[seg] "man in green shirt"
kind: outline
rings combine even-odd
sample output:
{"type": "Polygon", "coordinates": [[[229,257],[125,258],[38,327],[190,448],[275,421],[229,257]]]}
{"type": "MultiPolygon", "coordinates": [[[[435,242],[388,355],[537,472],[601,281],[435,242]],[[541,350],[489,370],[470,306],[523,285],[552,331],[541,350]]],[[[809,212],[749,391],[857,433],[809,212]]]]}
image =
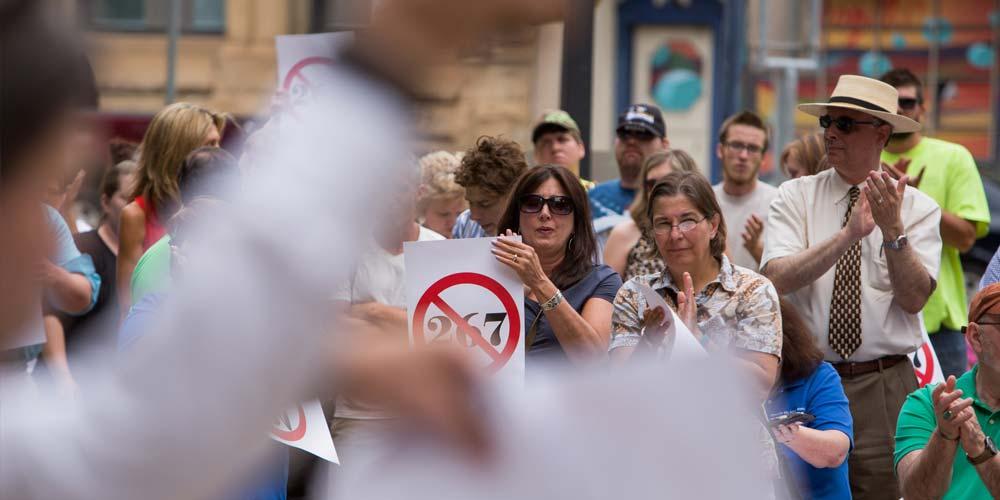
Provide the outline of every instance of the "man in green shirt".
{"type": "MultiPolygon", "coordinates": [[[[983,186],[975,161],[969,151],[961,145],[924,136],[919,132],[893,135],[882,154],[882,167],[898,178],[905,174],[909,176],[910,184],[935,200],[942,209],[940,229],[943,245],[937,287],[923,309],[923,319],[945,377],[952,375],[959,376],[967,370],[967,356],[964,338],[959,331],[964,324],[965,309],[967,302],[963,273],[959,253],[968,251],[977,239],[987,234],[990,216],[983,186]]],[[[886,73],[880,80],[897,88],[899,96],[898,113],[920,122],[924,112],[921,83],[913,73],[903,67],[886,73]]]]}
{"type": "Polygon", "coordinates": [[[951,375],[945,383],[919,389],[908,396],[897,420],[894,463],[904,498],[931,498],[962,499],[997,498],[1000,494],[1000,461],[994,440],[1000,440],[1000,284],[993,284],[979,291],[972,301],[964,334],[980,361],[971,371],[957,379],[951,375]]]}

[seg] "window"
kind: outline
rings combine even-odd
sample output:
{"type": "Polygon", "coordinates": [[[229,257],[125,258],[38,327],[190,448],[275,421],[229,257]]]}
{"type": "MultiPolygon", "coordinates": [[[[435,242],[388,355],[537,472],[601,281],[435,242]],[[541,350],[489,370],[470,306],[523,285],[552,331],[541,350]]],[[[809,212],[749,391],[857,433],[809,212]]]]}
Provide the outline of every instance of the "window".
{"type": "MultiPolygon", "coordinates": [[[[169,20],[171,0],[81,0],[87,16],[89,28],[97,30],[112,31],[166,32],[169,20]]],[[[175,0],[181,3],[181,31],[189,33],[223,33],[225,28],[224,0],[175,0]]]]}
{"type": "Polygon", "coordinates": [[[370,24],[375,0],[313,0],[313,24],[312,28],[314,32],[328,32],[350,30],[366,27],[370,24]]]}

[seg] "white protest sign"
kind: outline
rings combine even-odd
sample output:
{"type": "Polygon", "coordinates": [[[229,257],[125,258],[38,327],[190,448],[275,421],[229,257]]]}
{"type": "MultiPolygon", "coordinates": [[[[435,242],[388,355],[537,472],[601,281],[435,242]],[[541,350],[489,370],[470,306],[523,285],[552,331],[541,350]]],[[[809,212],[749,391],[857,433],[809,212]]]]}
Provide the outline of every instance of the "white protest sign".
{"type": "Polygon", "coordinates": [[[707,352],[694,335],[661,296],[649,286],[642,284],[637,285],[646,302],[646,311],[651,311],[660,306],[670,317],[667,321],[669,325],[665,335],[666,344],[664,348],[668,358],[683,359],[701,359],[707,357],[707,352]]]}
{"type": "Polygon", "coordinates": [[[339,460],[322,407],[319,401],[314,400],[300,404],[281,415],[271,431],[271,438],[286,445],[301,449],[333,463],[339,464],[339,460]]]}
{"type": "Polygon", "coordinates": [[[278,76],[278,88],[287,95],[289,110],[293,115],[296,107],[304,105],[322,84],[324,77],[335,63],[335,58],[339,51],[353,39],[353,32],[325,33],[302,35],[284,35],[276,37],[276,45],[278,76]]]}
{"type": "Polygon", "coordinates": [[[499,378],[523,384],[525,359],[524,287],[515,272],[497,261],[491,252],[493,237],[451,240],[410,242],[404,244],[407,304],[411,345],[417,347],[442,342],[455,342],[465,347],[485,370],[499,378]]]}
{"type": "Polygon", "coordinates": [[[920,322],[923,343],[917,351],[909,354],[918,383],[919,388],[929,384],[936,384],[945,381],[940,364],[929,338],[928,334],[921,318],[920,322]]]}

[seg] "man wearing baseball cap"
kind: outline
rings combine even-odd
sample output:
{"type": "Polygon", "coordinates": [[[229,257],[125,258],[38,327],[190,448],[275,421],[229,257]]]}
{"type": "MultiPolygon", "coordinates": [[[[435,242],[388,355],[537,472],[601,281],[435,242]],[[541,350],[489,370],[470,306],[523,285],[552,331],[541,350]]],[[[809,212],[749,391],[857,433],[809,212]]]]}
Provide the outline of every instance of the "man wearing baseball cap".
{"type": "Polygon", "coordinates": [[[607,234],[616,223],[621,221],[634,198],[640,182],[639,177],[641,169],[646,157],[655,152],[666,150],[669,144],[666,134],[666,129],[661,110],[655,106],[647,104],[634,104],[619,115],[615,143],[615,156],[619,171],[620,177],[599,184],[589,191],[589,195],[596,231],[599,237],[606,240],[607,234]]]}
{"type": "MultiPolygon", "coordinates": [[[[579,164],[586,154],[586,148],[578,125],[568,112],[561,110],[547,110],[539,118],[534,125],[532,135],[532,142],[534,146],[534,159],[536,165],[555,164],[564,166],[580,177],[579,164]]],[[[581,180],[586,190],[595,186],[592,182],[581,180]]]]}
{"type": "Polygon", "coordinates": [[[908,355],[923,343],[918,315],[936,286],[942,244],[939,228],[941,210],[931,198],[880,169],[880,154],[892,134],[920,130],[918,122],[897,114],[898,96],[896,89],[878,80],[852,75],[843,75],[828,102],[799,105],[801,111],[820,118],[831,169],[783,183],[769,209],[761,270],[805,315],[828,362],[838,369],[855,425],[855,445],[849,459],[851,489],[854,499],[900,498],[891,461],[896,420],[905,397],[918,386],[908,355]]]}
{"type": "Polygon", "coordinates": [[[1000,419],[996,413],[1000,406],[1000,284],[993,284],[979,291],[973,298],[968,315],[968,325],[962,328],[966,340],[978,357],[979,363],[959,378],[950,375],[945,383],[921,388],[908,397],[899,416],[896,434],[894,461],[902,492],[908,498],[926,497],[951,499],[992,498],[1000,497],[1000,461],[994,440],[1000,439],[1000,419]]]}

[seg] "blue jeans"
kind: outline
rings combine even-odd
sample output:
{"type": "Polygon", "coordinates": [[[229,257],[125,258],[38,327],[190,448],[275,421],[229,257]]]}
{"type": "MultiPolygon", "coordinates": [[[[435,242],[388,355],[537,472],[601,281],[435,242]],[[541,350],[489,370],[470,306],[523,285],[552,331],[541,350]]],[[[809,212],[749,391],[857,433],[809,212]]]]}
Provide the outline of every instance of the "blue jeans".
{"type": "Polygon", "coordinates": [[[966,342],[963,334],[959,331],[951,330],[943,327],[937,332],[929,334],[930,340],[940,363],[943,375],[946,380],[948,376],[953,375],[957,378],[966,372],[968,368],[968,360],[966,342]]]}

